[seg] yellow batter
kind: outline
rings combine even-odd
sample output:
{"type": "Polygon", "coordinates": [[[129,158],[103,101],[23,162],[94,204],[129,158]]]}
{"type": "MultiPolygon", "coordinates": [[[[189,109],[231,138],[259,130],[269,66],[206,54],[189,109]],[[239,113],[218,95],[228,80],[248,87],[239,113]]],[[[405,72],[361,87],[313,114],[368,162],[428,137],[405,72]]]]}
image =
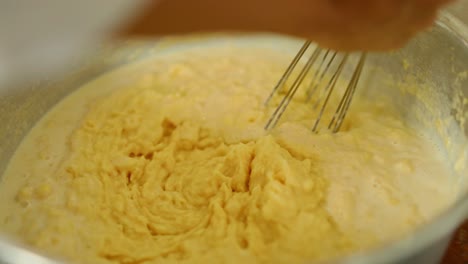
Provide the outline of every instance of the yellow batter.
{"type": "Polygon", "coordinates": [[[292,56],[270,48],[250,48],[226,44],[216,47],[200,48],[167,55],[119,70],[90,83],[62,102],[42,120],[25,140],[13,159],[0,187],[1,199],[0,216],[1,230],[51,255],[78,263],[291,263],[329,258],[368,248],[399,237],[431,218],[453,200],[446,168],[431,143],[404,125],[390,110],[388,105],[356,100],[341,133],[310,133],[313,117],[310,104],[304,103],[303,95],[296,96],[279,125],[270,133],[265,133],[263,127],[274,106],[266,108],[262,104],[292,56]]]}

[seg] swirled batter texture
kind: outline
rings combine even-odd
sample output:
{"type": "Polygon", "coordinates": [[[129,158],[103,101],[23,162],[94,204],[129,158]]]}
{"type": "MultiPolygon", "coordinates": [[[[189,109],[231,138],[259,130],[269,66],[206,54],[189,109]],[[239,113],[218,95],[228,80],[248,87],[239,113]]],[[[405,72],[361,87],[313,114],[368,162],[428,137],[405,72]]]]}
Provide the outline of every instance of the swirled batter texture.
{"type": "Polygon", "coordinates": [[[78,263],[292,263],[330,258],[369,248],[401,236],[432,217],[451,202],[447,171],[431,144],[405,125],[385,104],[356,100],[340,133],[310,133],[315,114],[302,93],[296,96],[277,127],[268,134],[262,129],[279,98],[267,107],[262,104],[292,56],[273,50],[221,45],[217,48],[202,48],[166,55],[110,74],[85,86],[60,104],[36,126],[17,152],[2,182],[1,230],[49,254],[78,263]]]}

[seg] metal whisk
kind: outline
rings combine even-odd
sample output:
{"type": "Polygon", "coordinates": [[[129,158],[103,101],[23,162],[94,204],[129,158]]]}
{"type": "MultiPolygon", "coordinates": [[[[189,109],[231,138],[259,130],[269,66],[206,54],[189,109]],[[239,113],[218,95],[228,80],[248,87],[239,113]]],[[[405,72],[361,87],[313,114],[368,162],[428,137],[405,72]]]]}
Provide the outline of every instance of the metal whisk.
{"type": "MultiPolygon", "coordinates": [[[[347,53],[340,57],[337,52],[332,51],[316,47],[316,48],[305,64],[292,84],[287,90],[285,95],[282,99],[265,126],[266,131],[275,127],[302,83],[313,67],[314,69],[311,81],[306,90],[306,100],[311,102],[314,97],[312,104],[315,110],[321,104],[312,128],[312,132],[317,132],[319,124],[330,99],[331,95],[335,89],[336,84],[342,73],[343,69],[349,58],[349,54],[347,53]]],[[[362,53],[351,77],[335,112],[328,126],[328,130],[330,130],[334,133],[339,130],[348,110],[357,86],[364,64],[366,54],[362,53]]],[[[284,86],[299,62],[311,45],[311,41],[306,41],[292,61],[283,75],[266,100],[265,105],[268,105],[276,93],[284,86]]]]}

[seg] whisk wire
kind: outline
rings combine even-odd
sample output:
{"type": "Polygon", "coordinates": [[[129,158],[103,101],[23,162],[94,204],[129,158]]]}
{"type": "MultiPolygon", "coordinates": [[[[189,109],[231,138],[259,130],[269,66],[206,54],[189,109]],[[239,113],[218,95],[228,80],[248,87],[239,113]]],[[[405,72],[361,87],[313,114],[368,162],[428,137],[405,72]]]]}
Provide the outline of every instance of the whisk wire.
{"type": "Polygon", "coordinates": [[[347,87],[344,95],[341,100],[337,109],[328,127],[333,133],[337,132],[340,128],[349,108],[357,86],[357,84],[361,75],[364,64],[367,54],[363,53],[359,60],[356,70],[353,74],[350,82],[347,87]]]}
{"type": "MultiPolygon", "coordinates": [[[[320,72],[327,58],[329,53],[331,52],[328,49],[325,53],[319,66],[316,70],[314,75],[309,86],[309,88],[307,92],[307,101],[310,101],[315,92],[320,84],[323,80],[327,71],[328,71],[334,60],[337,54],[337,52],[333,52],[333,54],[331,58],[324,69],[320,72]],[[317,77],[319,74],[320,73],[318,80],[317,77]]],[[[321,48],[316,48],[319,49],[321,48]]]]}
{"type": "Polygon", "coordinates": [[[283,75],[270,94],[265,102],[265,105],[269,105],[268,104],[271,100],[280,87],[282,87],[293,71],[304,54],[309,47],[311,43],[311,41],[306,41],[303,45],[290,64],[283,75]]]}
{"type": "MultiPolygon", "coordinates": [[[[306,102],[310,101],[315,94],[316,96],[311,107],[315,110],[321,105],[312,127],[313,132],[318,132],[318,126],[322,119],[336,85],[350,56],[348,52],[341,56],[337,56],[338,52],[328,50],[324,50],[317,46],[304,65],[297,76],[268,120],[264,130],[269,130],[275,127],[308,74],[313,69],[312,79],[306,89],[306,102]],[[328,72],[333,71],[330,78],[328,72]],[[313,67],[317,60],[318,66],[313,67]],[[337,57],[341,60],[336,61],[337,57]],[[319,56],[321,59],[318,61],[319,56]]],[[[365,62],[366,55],[364,52],[360,58],[336,110],[327,128],[333,132],[337,132],[341,126],[351,103],[353,97],[365,62]]],[[[278,91],[283,88],[311,44],[311,41],[306,41],[287,68],[285,72],[266,100],[264,105],[267,105],[278,91]]]]}
{"type": "MultiPolygon", "coordinates": [[[[321,91],[312,105],[313,105],[312,109],[316,110],[319,104],[327,93],[326,93],[330,88],[331,86],[335,84],[334,80],[338,78],[339,74],[341,73],[340,68],[339,66],[337,69],[330,79],[326,84],[325,88],[320,90],[321,91]]],[[[330,67],[331,63],[332,64],[336,57],[336,53],[335,53],[330,60],[327,66],[324,70],[322,74],[321,79],[317,84],[316,90],[323,81],[325,74],[329,71],[330,67]]],[[[345,63],[347,58],[344,57],[340,63],[344,61],[345,63]]]]}
{"type": "Polygon", "coordinates": [[[311,57],[307,60],[306,64],[299,74],[291,87],[287,92],[286,96],[284,96],[279,105],[275,110],[273,114],[267,123],[264,129],[268,130],[274,127],[277,123],[285,111],[298,89],[300,85],[310,70],[317,57],[319,53],[316,50],[311,57]]]}
{"type": "MultiPolygon", "coordinates": [[[[329,81],[325,89],[323,94],[326,94],[326,96],[318,115],[312,129],[313,132],[317,132],[318,125],[320,122],[322,118],[324,112],[327,106],[332,93],[333,93],[338,77],[341,73],[347,60],[349,55],[347,54],[346,54],[341,61],[337,69],[334,73],[332,77],[329,81]]],[[[317,104],[321,102],[321,98],[319,98],[316,103],[317,104]]],[[[316,108],[316,106],[313,107],[316,108]]]]}

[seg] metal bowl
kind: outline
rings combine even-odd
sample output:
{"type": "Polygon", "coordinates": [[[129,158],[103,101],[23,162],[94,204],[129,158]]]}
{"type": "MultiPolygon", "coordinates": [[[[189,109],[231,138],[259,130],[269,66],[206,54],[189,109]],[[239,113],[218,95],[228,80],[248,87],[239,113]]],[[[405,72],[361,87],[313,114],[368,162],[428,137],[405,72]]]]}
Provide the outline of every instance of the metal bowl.
{"type": "MultiPolygon", "coordinates": [[[[439,20],[433,29],[420,35],[400,51],[387,54],[371,54],[368,59],[365,72],[361,80],[361,95],[380,100],[391,99],[397,108],[401,110],[401,117],[410,124],[434,138],[452,166],[459,169],[453,174],[446,177],[458,177],[460,191],[456,202],[439,216],[400,240],[339,260],[340,263],[438,263],[454,230],[468,215],[468,135],[468,103],[468,31],[465,24],[445,13],[439,20]],[[418,83],[418,90],[395,89],[395,83],[403,84],[418,83]]],[[[64,97],[83,84],[117,67],[147,58],[169,48],[188,43],[184,39],[177,41],[168,41],[163,39],[158,41],[144,40],[134,40],[108,46],[99,51],[95,57],[79,64],[71,75],[61,80],[47,80],[32,84],[26,88],[4,89],[0,91],[0,119],[2,123],[0,130],[0,174],[4,171],[15,150],[25,135],[46,112],[64,97]]],[[[31,249],[0,237],[0,263],[57,263],[50,259],[42,256],[31,249]]],[[[190,44],[221,41],[226,39],[237,40],[239,36],[217,35],[211,37],[191,38],[190,44]]],[[[256,41],[257,36],[244,36],[243,40],[256,41]]]]}

